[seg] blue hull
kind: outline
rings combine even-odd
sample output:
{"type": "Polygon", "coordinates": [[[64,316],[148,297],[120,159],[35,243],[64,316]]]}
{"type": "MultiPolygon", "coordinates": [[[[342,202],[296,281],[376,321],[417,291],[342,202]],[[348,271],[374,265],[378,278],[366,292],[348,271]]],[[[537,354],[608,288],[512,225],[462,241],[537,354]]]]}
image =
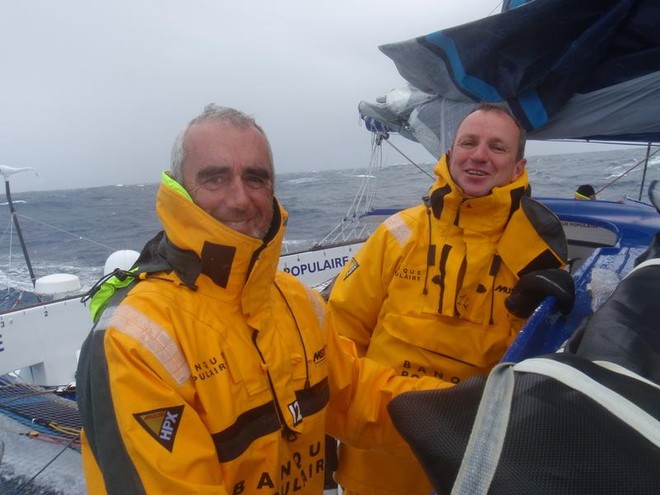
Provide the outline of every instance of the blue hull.
{"type": "Polygon", "coordinates": [[[636,258],[646,250],[656,233],[660,232],[660,214],[650,205],[630,200],[622,202],[594,201],[578,201],[570,199],[537,198],[559,216],[562,222],[571,225],[584,225],[585,235],[578,239],[573,239],[572,244],[593,249],[592,254],[582,262],[573,273],[576,289],[576,298],[573,310],[566,318],[556,311],[554,298],[548,297],[531,316],[502,360],[506,362],[515,362],[559,349],[585,318],[591,315],[594,297],[606,297],[608,294],[592,294],[596,288],[596,283],[592,284],[593,273],[616,275],[615,280],[622,278],[634,267],[636,258]],[[596,226],[611,231],[614,242],[612,246],[604,246],[593,240],[589,234],[590,226],[594,231],[596,226]]]}

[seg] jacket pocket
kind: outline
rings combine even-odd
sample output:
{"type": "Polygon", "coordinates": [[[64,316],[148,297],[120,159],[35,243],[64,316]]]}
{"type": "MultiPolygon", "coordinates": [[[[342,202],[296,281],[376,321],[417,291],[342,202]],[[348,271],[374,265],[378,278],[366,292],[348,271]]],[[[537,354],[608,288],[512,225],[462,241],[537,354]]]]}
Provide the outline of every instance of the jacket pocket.
{"type": "Polygon", "coordinates": [[[450,318],[439,315],[431,316],[386,315],[372,338],[368,356],[398,369],[410,363],[417,363],[423,367],[429,366],[432,375],[436,372],[444,377],[451,376],[462,378],[487,372],[499,359],[505,350],[509,335],[495,330],[491,327],[487,327],[457,318],[450,318]]]}

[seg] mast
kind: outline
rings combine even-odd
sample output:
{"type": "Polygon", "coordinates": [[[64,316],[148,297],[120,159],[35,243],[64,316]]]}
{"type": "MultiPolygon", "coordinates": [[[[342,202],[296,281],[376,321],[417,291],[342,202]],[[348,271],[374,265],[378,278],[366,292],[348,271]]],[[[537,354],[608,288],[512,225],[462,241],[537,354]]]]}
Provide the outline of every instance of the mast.
{"type": "Polygon", "coordinates": [[[36,277],[33,270],[30,259],[29,254],[27,250],[18,218],[11,196],[10,187],[9,176],[15,173],[35,169],[29,168],[16,168],[3,165],[0,165],[0,174],[4,176],[5,180],[5,188],[7,200],[12,218],[18,235],[22,250],[26,263],[33,286],[34,287],[36,283],[36,277]]]}

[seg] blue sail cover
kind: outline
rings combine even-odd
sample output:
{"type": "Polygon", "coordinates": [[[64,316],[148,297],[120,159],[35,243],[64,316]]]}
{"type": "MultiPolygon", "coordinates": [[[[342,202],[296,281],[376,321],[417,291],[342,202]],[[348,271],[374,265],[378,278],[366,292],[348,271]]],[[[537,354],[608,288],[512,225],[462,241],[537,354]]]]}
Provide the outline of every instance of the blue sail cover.
{"type": "Polygon", "coordinates": [[[394,90],[374,103],[361,102],[358,108],[369,130],[397,132],[424,145],[435,157],[449,146],[457,124],[464,115],[481,101],[506,103],[527,130],[531,139],[587,139],[617,141],[660,142],[660,0],[508,0],[499,14],[409,40],[380,46],[381,51],[391,58],[408,85],[394,90]]]}

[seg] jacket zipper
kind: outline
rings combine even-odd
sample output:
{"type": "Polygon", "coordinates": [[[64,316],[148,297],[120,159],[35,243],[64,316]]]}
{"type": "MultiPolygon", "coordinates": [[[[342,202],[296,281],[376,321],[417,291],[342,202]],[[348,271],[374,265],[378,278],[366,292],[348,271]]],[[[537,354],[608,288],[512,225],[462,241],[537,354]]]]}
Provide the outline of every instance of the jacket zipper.
{"type": "Polygon", "coordinates": [[[268,382],[274,402],[275,409],[282,428],[282,435],[289,441],[295,441],[297,437],[297,433],[290,428],[286,422],[283,411],[281,410],[279,402],[269,369],[262,353],[259,348],[257,341],[259,330],[254,330],[252,334],[252,341],[255,348],[258,353],[262,363],[265,365],[265,370],[268,382]]]}
{"type": "Polygon", "coordinates": [[[424,204],[426,208],[426,212],[429,232],[428,241],[427,258],[424,281],[423,292],[422,290],[423,295],[428,295],[428,282],[430,267],[434,265],[435,263],[436,246],[432,243],[432,227],[431,214],[430,201],[428,195],[422,198],[424,204]]]}
{"type": "Polygon", "coordinates": [[[496,277],[499,271],[501,263],[501,257],[498,255],[494,255],[489,274],[492,276],[491,297],[489,324],[492,325],[494,324],[494,320],[493,316],[494,308],[495,283],[496,277]]]}
{"type": "Polygon", "coordinates": [[[294,322],[300,342],[302,348],[305,365],[305,381],[304,388],[309,389],[311,385],[310,380],[310,376],[309,365],[307,357],[307,352],[305,342],[296,317],[294,312],[290,305],[281,288],[275,282],[275,286],[283,299],[294,322]]]}

